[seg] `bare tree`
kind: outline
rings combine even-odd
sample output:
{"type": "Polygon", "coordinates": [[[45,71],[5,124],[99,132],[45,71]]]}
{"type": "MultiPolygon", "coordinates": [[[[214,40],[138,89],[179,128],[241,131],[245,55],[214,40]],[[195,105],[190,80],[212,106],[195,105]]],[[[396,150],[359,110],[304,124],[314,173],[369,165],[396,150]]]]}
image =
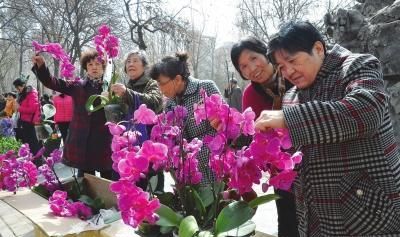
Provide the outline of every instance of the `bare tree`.
{"type": "Polygon", "coordinates": [[[280,23],[290,20],[296,20],[301,18],[305,15],[307,15],[311,7],[315,5],[316,1],[314,0],[243,0],[238,6],[240,13],[236,24],[244,33],[250,34],[266,42],[269,40],[270,36],[280,23]]]}
{"type": "Polygon", "coordinates": [[[124,0],[125,6],[125,10],[126,20],[129,26],[129,31],[132,42],[138,46],[142,50],[147,50],[146,36],[146,32],[151,34],[160,31],[167,33],[173,31],[180,22],[176,20],[178,15],[186,6],[182,7],[177,13],[171,14],[165,11],[162,5],[162,0],[124,0]]]}
{"type": "Polygon", "coordinates": [[[321,14],[321,10],[324,13],[328,11],[334,11],[339,7],[348,5],[355,0],[340,0],[336,1],[328,0],[268,0],[243,0],[238,6],[240,13],[239,17],[237,19],[236,24],[244,33],[252,35],[266,42],[270,39],[270,35],[274,33],[281,23],[291,20],[312,20],[317,26],[321,26],[324,14],[321,14]]]}

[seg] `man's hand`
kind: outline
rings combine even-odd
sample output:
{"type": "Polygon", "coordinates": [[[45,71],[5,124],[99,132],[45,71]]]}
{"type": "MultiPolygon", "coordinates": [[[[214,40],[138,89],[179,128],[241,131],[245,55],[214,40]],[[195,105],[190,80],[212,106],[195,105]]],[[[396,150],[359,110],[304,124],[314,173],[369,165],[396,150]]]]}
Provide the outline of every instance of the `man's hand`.
{"type": "Polygon", "coordinates": [[[39,55],[36,55],[32,57],[32,61],[33,65],[37,65],[38,69],[39,68],[43,65],[45,64],[45,60],[44,60],[43,56],[39,55]]]}
{"type": "Polygon", "coordinates": [[[260,115],[255,122],[255,124],[256,130],[265,131],[271,128],[287,128],[287,126],[284,119],[284,115],[282,110],[263,110],[260,115]]]}
{"type": "Polygon", "coordinates": [[[120,83],[116,83],[112,85],[111,86],[111,91],[115,93],[118,97],[122,97],[125,93],[127,89],[126,86],[120,83]]]}

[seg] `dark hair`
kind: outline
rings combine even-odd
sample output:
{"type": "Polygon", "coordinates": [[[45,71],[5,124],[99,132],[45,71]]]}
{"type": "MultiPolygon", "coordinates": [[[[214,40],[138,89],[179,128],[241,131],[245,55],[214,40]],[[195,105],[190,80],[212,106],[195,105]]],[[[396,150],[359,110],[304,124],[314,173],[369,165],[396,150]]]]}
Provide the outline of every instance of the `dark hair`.
{"type": "MultiPolygon", "coordinates": [[[[80,58],[80,62],[81,68],[83,68],[86,72],[87,70],[87,65],[91,60],[99,58],[98,57],[98,53],[96,49],[92,48],[88,48],[88,49],[82,52],[80,58]]],[[[104,60],[102,60],[103,68],[104,69],[106,68],[107,62],[104,60]]]]}
{"type": "Polygon", "coordinates": [[[239,66],[239,58],[242,52],[246,49],[250,50],[263,55],[268,59],[267,55],[268,49],[266,45],[261,41],[253,37],[250,37],[243,39],[233,45],[231,49],[231,59],[232,63],[241,76],[244,80],[249,80],[243,76],[239,66]]]}
{"type": "Polygon", "coordinates": [[[20,78],[18,78],[14,80],[13,83],[14,87],[22,86],[23,88],[26,84],[26,81],[20,78]]]}
{"type": "Polygon", "coordinates": [[[132,51],[128,53],[124,61],[124,72],[127,73],[126,66],[127,62],[130,56],[131,57],[133,55],[137,55],[140,59],[142,62],[144,68],[146,68],[148,66],[148,62],[145,52],[141,50],[137,51],[132,51]]]}
{"type": "Polygon", "coordinates": [[[177,75],[181,75],[184,80],[188,80],[189,75],[190,77],[189,67],[187,62],[188,56],[185,52],[181,53],[177,52],[175,57],[169,56],[164,57],[161,61],[161,62],[154,64],[150,70],[149,74],[152,79],[157,80],[161,74],[168,77],[173,78],[177,76],[177,75]]]}
{"type": "Polygon", "coordinates": [[[299,52],[305,52],[311,54],[315,43],[318,41],[322,43],[324,48],[324,52],[326,52],[326,45],[322,35],[312,24],[307,21],[290,21],[280,26],[278,33],[276,33],[268,43],[269,52],[268,52],[271,62],[275,64],[276,63],[273,57],[273,53],[278,50],[284,50],[290,54],[293,54],[299,52]]]}
{"type": "Polygon", "coordinates": [[[50,98],[48,94],[43,94],[42,98],[45,100],[49,100],[50,98]]]}
{"type": "Polygon", "coordinates": [[[15,92],[9,92],[5,94],[7,95],[5,96],[11,96],[15,98],[17,97],[15,92]]]}

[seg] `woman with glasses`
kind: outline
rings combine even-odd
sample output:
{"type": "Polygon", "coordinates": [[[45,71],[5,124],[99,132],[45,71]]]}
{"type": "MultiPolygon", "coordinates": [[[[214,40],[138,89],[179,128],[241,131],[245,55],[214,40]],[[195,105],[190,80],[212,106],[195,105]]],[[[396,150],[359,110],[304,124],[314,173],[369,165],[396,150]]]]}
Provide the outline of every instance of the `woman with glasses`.
{"type": "MultiPolygon", "coordinates": [[[[169,56],[165,57],[158,63],[153,66],[150,71],[150,77],[157,81],[162,93],[167,97],[166,108],[167,111],[173,110],[174,107],[179,105],[185,107],[187,110],[187,117],[185,121],[185,126],[183,132],[185,139],[189,141],[196,137],[201,140],[207,135],[214,135],[215,131],[208,121],[204,121],[197,125],[193,116],[193,105],[196,103],[200,103],[203,99],[200,92],[203,89],[209,97],[212,94],[221,94],[214,82],[210,80],[200,80],[190,76],[189,67],[187,62],[188,56],[186,53],[177,53],[176,56],[169,56]]],[[[199,170],[203,173],[201,184],[214,183],[214,177],[208,163],[209,150],[204,144],[197,157],[199,161],[199,170]]]]}

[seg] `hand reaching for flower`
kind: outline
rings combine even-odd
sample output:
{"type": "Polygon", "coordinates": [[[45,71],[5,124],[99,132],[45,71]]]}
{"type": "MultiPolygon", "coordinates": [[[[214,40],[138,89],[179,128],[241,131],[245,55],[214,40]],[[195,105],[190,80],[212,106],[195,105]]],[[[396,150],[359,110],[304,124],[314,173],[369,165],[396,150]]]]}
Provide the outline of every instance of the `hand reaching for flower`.
{"type": "Polygon", "coordinates": [[[263,131],[265,131],[271,128],[287,128],[287,126],[284,119],[284,115],[282,110],[264,110],[256,120],[255,122],[255,126],[256,130],[263,131]]]}
{"type": "Polygon", "coordinates": [[[113,91],[118,97],[122,97],[125,93],[127,89],[126,86],[120,83],[116,83],[112,85],[111,86],[110,88],[112,93],[113,91]]]}

